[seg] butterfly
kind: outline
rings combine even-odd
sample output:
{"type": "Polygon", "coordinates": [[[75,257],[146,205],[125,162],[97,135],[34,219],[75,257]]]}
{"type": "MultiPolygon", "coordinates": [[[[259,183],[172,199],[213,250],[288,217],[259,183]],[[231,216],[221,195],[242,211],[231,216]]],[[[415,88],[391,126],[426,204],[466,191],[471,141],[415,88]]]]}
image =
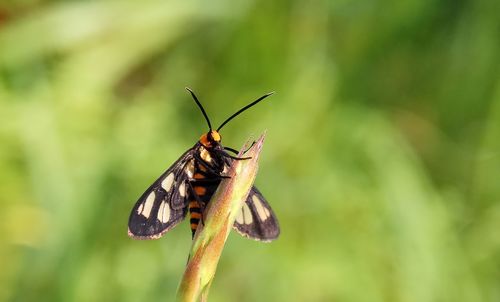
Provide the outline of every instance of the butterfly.
{"type": "MultiPolygon", "coordinates": [[[[248,159],[243,157],[239,158],[227,152],[239,153],[235,150],[222,145],[221,140],[220,129],[239,114],[263,100],[273,93],[268,93],[242,108],[225,120],[217,129],[213,131],[209,118],[199,100],[191,89],[186,88],[200,109],[206,120],[209,128],[208,132],[203,134],[193,147],[189,149],[143,193],[134,206],[131,212],[128,225],[128,233],[130,237],[137,239],[157,239],[184,220],[188,212],[190,216],[190,226],[193,238],[199,223],[203,221],[204,210],[221,182],[233,161],[248,159]]],[[[235,220],[233,227],[238,233],[245,237],[260,241],[269,242],[279,237],[280,230],[277,218],[269,204],[257,188],[253,185],[249,194],[235,220]]]]}

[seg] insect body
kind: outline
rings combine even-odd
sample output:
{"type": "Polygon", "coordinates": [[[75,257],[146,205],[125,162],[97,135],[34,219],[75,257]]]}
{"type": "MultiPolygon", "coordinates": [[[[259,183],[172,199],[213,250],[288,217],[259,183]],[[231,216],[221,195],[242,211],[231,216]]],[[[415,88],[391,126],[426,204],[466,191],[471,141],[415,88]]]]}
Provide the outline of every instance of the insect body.
{"type": "MultiPolygon", "coordinates": [[[[226,150],[237,153],[234,149],[223,147],[219,130],[228,122],[242,112],[271,95],[267,94],[241,109],[223,122],[216,131],[212,129],[208,116],[193,92],[188,89],[202,112],[209,126],[209,131],[201,136],[199,141],[187,151],[143,193],[133,208],[129,220],[129,236],[139,239],[155,239],[160,237],[184,219],[189,211],[191,228],[193,237],[199,224],[203,219],[203,212],[223,178],[228,177],[224,174],[233,161],[246,159],[230,155],[226,150]]],[[[277,219],[270,206],[256,187],[252,187],[251,191],[235,221],[233,228],[243,236],[260,241],[272,241],[279,236],[280,231],[277,219]]]]}

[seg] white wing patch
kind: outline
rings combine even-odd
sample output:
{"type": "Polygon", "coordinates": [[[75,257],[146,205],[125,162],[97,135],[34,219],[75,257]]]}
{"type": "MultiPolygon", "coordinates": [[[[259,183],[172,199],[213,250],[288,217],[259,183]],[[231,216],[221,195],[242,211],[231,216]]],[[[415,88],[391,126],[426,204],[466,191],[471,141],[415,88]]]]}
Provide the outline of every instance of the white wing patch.
{"type": "Polygon", "coordinates": [[[194,174],[194,165],[192,160],[187,166],[186,165],[185,171],[188,177],[192,179],[194,174]]]}
{"type": "Polygon", "coordinates": [[[257,211],[258,215],[261,220],[261,221],[265,221],[266,219],[270,217],[270,213],[268,209],[265,207],[264,206],[259,198],[255,195],[253,195],[252,198],[253,203],[257,211]]]}
{"type": "Polygon", "coordinates": [[[252,220],[252,215],[250,209],[247,204],[245,204],[242,209],[244,222],[246,224],[251,224],[253,219],[252,220]]]}
{"type": "Polygon", "coordinates": [[[185,197],[186,193],[185,183],[183,182],[182,182],[179,187],[179,193],[181,197],[185,197]]]}
{"type": "Polygon", "coordinates": [[[240,224],[252,224],[253,220],[251,211],[248,205],[246,204],[244,204],[236,218],[236,222],[240,224]]]}
{"type": "Polygon", "coordinates": [[[240,224],[243,224],[244,222],[243,207],[238,214],[238,216],[236,218],[236,222],[240,224]]]}
{"type": "Polygon", "coordinates": [[[250,209],[247,204],[244,204],[240,212],[236,218],[236,222],[240,224],[251,224],[253,220],[252,215],[250,209]]]}
{"type": "Polygon", "coordinates": [[[158,211],[157,218],[157,219],[163,223],[167,223],[169,221],[170,217],[170,208],[169,204],[164,201],[163,201],[160,206],[158,211]]]}
{"type": "Polygon", "coordinates": [[[128,224],[128,233],[130,237],[138,239],[155,239],[160,237],[165,233],[180,223],[185,217],[188,210],[186,204],[189,191],[187,191],[190,172],[193,168],[194,162],[194,157],[199,148],[190,148],[150,186],[141,196],[135,204],[130,216],[128,224]]]}
{"type": "Polygon", "coordinates": [[[238,215],[232,227],[240,234],[245,237],[260,241],[267,242],[274,240],[279,237],[280,231],[278,222],[270,206],[260,192],[253,186],[248,196],[237,215],[238,215]]]}
{"type": "Polygon", "coordinates": [[[141,203],[138,208],[137,211],[138,214],[142,214],[141,213],[144,207],[144,203],[141,203]]]}
{"type": "Polygon", "coordinates": [[[166,177],[165,177],[163,181],[161,183],[161,187],[167,192],[169,192],[171,189],[174,182],[174,175],[175,174],[171,173],[166,177]]]}
{"type": "Polygon", "coordinates": [[[146,200],[144,203],[143,211],[141,213],[144,217],[149,218],[150,213],[155,200],[155,193],[156,192],[152,191],[151,192],[146,199],[146,200]]]}

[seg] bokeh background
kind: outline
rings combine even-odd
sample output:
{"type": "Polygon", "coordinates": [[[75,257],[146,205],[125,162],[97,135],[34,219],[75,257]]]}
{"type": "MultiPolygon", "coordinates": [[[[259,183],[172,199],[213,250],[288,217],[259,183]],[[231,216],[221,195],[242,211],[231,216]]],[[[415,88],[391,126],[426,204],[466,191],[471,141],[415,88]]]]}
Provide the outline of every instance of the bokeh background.
{"type": "Polygon", "coordinates": [[[210,301],[500,301],[500,24],[498,0],[320,1],[173,1],[58,1],[24,0],[2,2],[0,9],[0,301],[172,301],[185,264],[190,244],[189,226],[185,222],[157,241],[134,241],[126,236],[129,211],[143,191],[207,130],[205,120],[183,87],[193,87],[216,125],[248,102],[271,90],[277,93],[229,124],[222,131],[223,143],[236,148],[268,129],[256,183],[279,216],[283,235],[275,243],[263,244],[230,234],[210,295],[210,301]]]}

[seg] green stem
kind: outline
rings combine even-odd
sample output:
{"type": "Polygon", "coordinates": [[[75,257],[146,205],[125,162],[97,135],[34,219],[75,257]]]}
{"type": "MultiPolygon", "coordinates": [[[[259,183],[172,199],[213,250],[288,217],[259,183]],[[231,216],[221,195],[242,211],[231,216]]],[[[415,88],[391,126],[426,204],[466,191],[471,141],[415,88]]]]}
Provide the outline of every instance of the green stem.
{"type": "MultiPolygon", "coordinates": [[[[183,302],[206,301],[211,283],[214,277],[218,262],[226,240],[233,225],[236,217],[249,193],[255,179],[258,168],[258,159],[263,143],[265,135],[262,135],[253,146],[245,155],[252,159],[234,161],[228,172],[229,178],[222,180],[217,190],[212,197],[204,214],[204,224],[199,224],[197,231],[193,240],[188,262],[177,292],[177,300],[183,302]]],[[[238,156],[242,156],[241,151],[238,156]]]]}

